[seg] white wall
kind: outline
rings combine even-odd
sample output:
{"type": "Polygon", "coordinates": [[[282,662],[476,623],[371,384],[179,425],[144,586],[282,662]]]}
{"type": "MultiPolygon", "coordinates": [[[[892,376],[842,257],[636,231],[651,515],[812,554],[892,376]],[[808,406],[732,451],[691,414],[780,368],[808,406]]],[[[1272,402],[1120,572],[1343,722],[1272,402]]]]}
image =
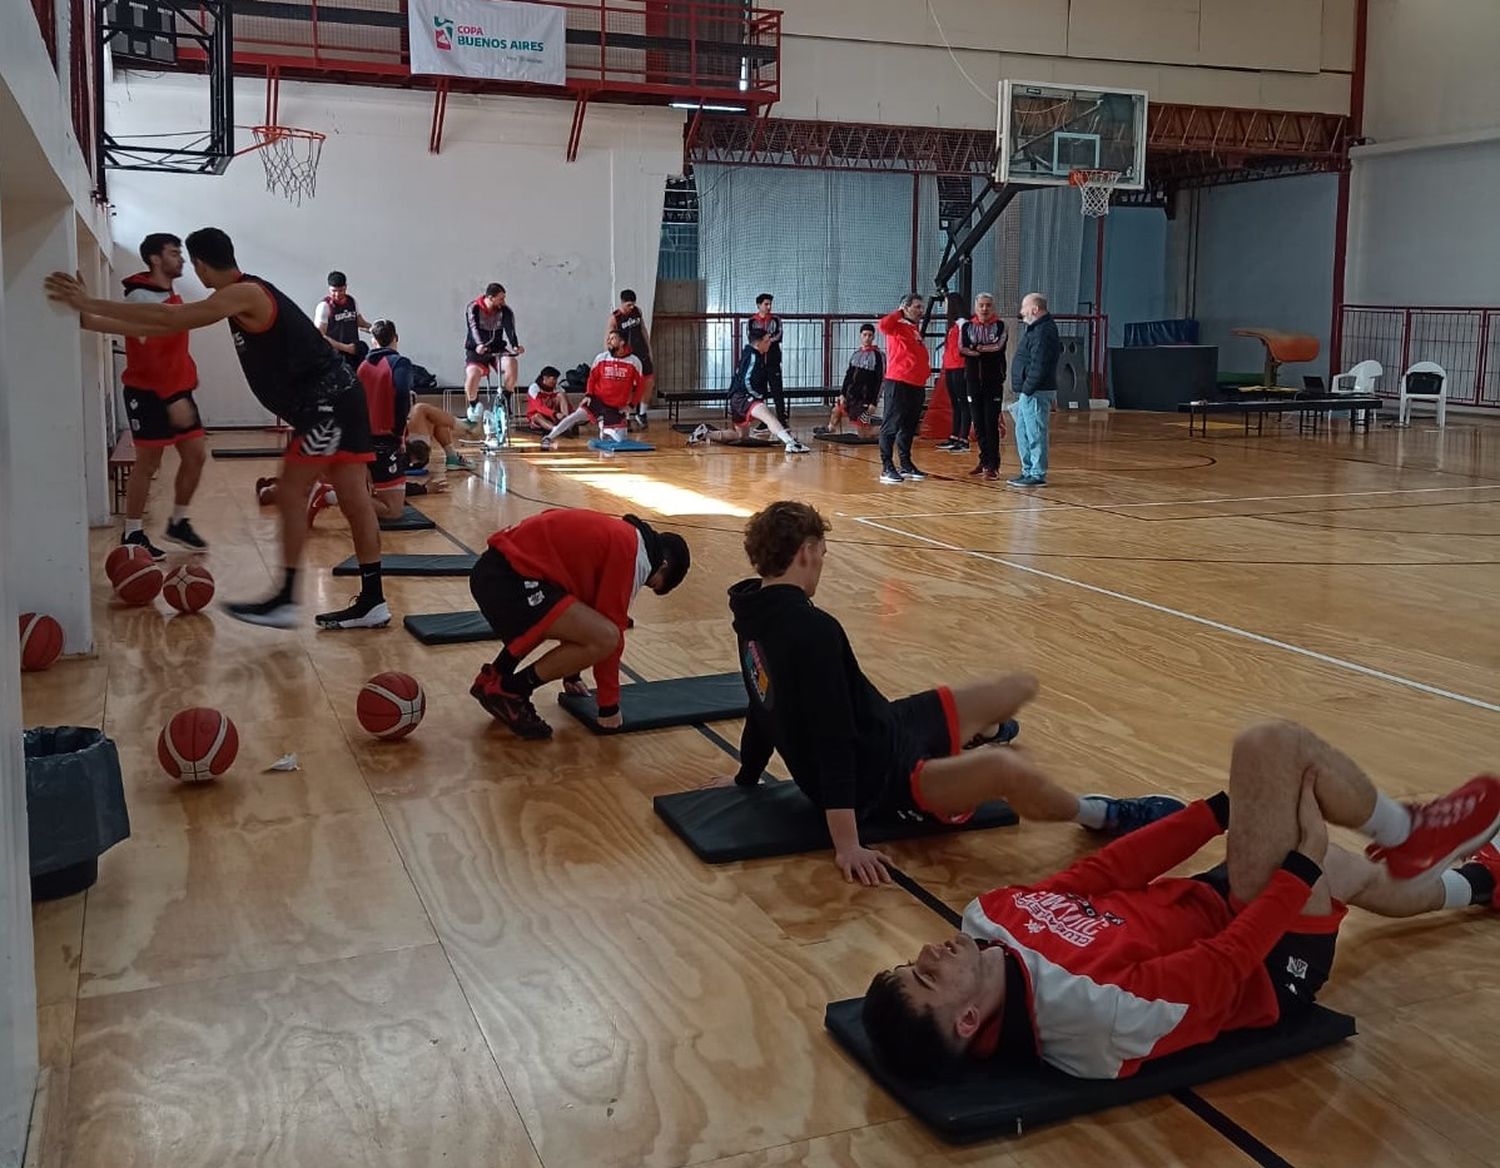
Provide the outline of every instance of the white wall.
{"type": "Polygon", "coordinates": [[[1003,78],[1147,89],[1154,101],[1347,113],[1356,0],[1071,0],[867,0],[856,7],[838,0],[800,0],[784,6],[781,116],[982,129],[995,127],[997,86],[1003,78]]]}
{"type": "Polygon", "coordinates": [[[1369,17],[1365,133],[1373,144],[1353,151],[1346,301],[1350,303],[1408,305],[1500,305],[1500,280],[1494,258],[1500,251],[1500,230],[1493,213],[1494,194],[1500,187],[1500,72],[1494,61],[1500,46],[1500,5],[1469,0],[1428,0],[1421,4],[1371,0],[1369,17]]]}
{"type": "MultiPolygon", "coordinates": [[[[589,106],[577,162],[563,161],[573,105],[563,101],[450,96],[442,154],[427,152],[432,94],[290,83],[281,85],[280,121],[326,131],[315,197],[296,207],[266,191],[263,169],[255,154],[236,159],[222,177],[113,172],[109,190],[115,209],[116,277],[139,269],[133,248],[147,232],[165,230],[184,236],[199,226],[218,225],[233,237],[241,267],[277,284],[312,313],[330,269],[344,270],[365,317],[395,319],[404,351],[446,383],[462,382],[463,308],[493,279],[505,284],[523,345],[522,377],[548,363],[563,368],[591,359],[602,347],[604,323],[620,287],[636,288],[649,318],[654,291],[665,178],[681,171],[683,114],[674,110],[589,106]]],[[[266,421],[243,381],[225,326],[196,332],[192,348],[200,370],[200,408],[210,426],[266,421]]],[[[201,96],[201,80],[122,74],[109,92],[108,118],[119,133],[155,133],[181,127],[181,102],[201,96]]],[[[235,91],[240,110],[263,102],[263,86],[242,80],[235,91]]],[[[189,270],[179,289],[187,297],[204,294],[189,270]]]]}
{"type": "Polygon", "coordinates": [[[1200,342],[1220,346],[1219,367],[1222,371],[1252,372],[1264,366],[1264,347],[1256,340],[1230,336],[1234,327],[1259,327],[1318,336],[1321,353],[1315,362],[1285,366],[1281,383],[1297,385],[1303,375],[1327,375],[1332,298],[1332,263],[1337,197],[1337,177],[1319,174],[1212,188],[1197,193],[1197,233],[1196,302],[1191,313],[1200,320],[1200,342]]]}

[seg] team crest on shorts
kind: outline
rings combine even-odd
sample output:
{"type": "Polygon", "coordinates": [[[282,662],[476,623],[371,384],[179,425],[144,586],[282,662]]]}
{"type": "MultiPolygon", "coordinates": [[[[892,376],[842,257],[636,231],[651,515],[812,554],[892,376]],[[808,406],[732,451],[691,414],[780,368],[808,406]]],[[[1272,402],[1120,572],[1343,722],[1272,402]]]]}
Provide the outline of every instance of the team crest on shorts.
{"type": "Polygon", "coordinates": [[[746,642],[744,651],[742,665],[746,675],[753,684],[762,706],[768,710],[772,706],[771,683],[762,652],[754,641],[746,642]]]}

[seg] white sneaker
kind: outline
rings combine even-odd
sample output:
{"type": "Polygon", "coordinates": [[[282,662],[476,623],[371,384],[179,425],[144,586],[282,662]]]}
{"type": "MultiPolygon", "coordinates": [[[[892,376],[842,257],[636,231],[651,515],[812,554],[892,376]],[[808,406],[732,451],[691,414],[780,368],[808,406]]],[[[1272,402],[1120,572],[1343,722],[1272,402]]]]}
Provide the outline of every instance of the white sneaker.
{"type": "Polygon", "coordinates": [[[790,454],[800,454],[811,453],[810,448],[798,441],[794,439],[785,444],[785,453],[790,454]]]}
{"type": "Polygon", "coordinates": [[[354,602],[345,609],[319,614],[315,618],[315,622],[319,628],[332,629],[379,628],[389,625],[391,618],[391,613],[387,602],[383,600],[371,605],[366,605],[356,598],[354,602]]]}
{"type": "Polygon", "coordinates": [[[693,431],[688,438],[687,445],[695,445],[707,441],[712,429],[705,423],[700,423],[693,431]]]}

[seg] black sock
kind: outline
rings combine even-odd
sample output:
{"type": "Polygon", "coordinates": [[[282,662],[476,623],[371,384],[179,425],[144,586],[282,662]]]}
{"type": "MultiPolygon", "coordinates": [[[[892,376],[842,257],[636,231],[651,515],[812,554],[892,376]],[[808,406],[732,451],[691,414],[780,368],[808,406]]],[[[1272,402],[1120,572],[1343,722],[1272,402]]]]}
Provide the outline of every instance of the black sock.
{"type": "Polygon", "coordinates": [[[544,683],[537,675],[535,666],[529,666],[519,673],[513,673],[506,677],[505,684],[508,691],[520,697],[530,697],[532,693],[544,683]]]}
{"type": "Polygon", "coordinates": [[[503,648],[493,661],[493,668],[502,675],[509,676],[513,675],[521,661],[511,654],[508,649],[503,648]]]}
{"type": "Polygon", "coordinates": [[[363,563],[359,564],[361,582],[360,599],[369,602],[380,602],[384,600],[383,594],[381,561],[377,560],[371,563],[363,563]]]}
{"type": "Polygon", "coordinates": [[[295,588],[296,568],[284,568],[283,582],[280,590],[273,599],[280,603],[290,604],[295,602],[295,588]]]}
{"type": "Polygon", "coordinates": [[[1492,901],[1495,890],[1495,878],[1483,864],[1472,862],[1461,865],[1457,870],[1470,885],[1473,891],[1471,905],[1489,905],[1492,901]]]}

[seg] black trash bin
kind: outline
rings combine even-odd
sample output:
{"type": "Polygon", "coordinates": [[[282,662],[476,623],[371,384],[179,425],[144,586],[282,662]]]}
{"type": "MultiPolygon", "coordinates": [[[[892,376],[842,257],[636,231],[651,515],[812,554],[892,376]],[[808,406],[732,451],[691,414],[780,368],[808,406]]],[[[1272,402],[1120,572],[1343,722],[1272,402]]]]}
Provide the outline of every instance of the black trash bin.
{"type": "Polygon", "coordinates": [[[91,888],[98,878],[98,856],[129,835],[129,823],[116,745],[97,728],[63,726],[28,729],[23,736],[26,773],[32,900],[53,900],[91,888]]]}

